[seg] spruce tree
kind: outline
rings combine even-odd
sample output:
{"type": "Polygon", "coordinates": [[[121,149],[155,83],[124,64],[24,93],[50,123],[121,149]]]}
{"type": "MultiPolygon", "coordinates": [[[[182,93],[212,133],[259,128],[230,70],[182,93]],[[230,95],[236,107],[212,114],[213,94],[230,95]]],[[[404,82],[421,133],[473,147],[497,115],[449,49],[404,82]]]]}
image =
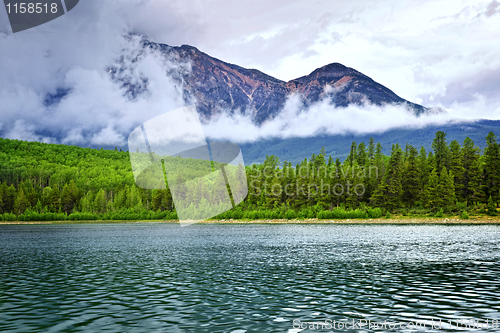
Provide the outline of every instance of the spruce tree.
{"type": "Polygon", "coordinates": [[[343,167],[338,157],[335,162],[335,172],[330,172],[331,185],[331,189],[333,198],[333,204],[337,207],[339,207],[340,203],[344,201],[345,195],[345,190],[344,192],[345,185],[345,181],[343,173],[343,167]]]}
{"type": "Polygon", "coordinates": [[[261,168],[254,163],[247,171],[247,177],[248,195],[246,201],[249,206],[253,207],[257,205],[258,200],[260,193],[262,190],[262,181],[261,168]]]}
{"type": "Polygon", "coordinates": [[[428,183],[431,171],[431,167],[429,164],[427,157],[427,153],[424,147],[422,146],[419,153],[418,160],[418,165],[420,172],[421,177],[420,179],[420,183],[421,195],[419,200],[422,199],[423,192],[425,187],[428,183]]]}
{"type": "Polygon", "coordinates": [[[488,215],[492,216],[496,216],[497,214],[496,205],[492,197],[493,196],[489,196],[488,202],[487,205],[487,209],[488,215]]]}
{"type": "Polygon", "coordinates": [[[403,153],[398,143],[392,146],[391,155],[387,164],[386,170],[382,181],[375,192],[372,196],[372,202],[374,202],[376,206],[383,207],[390,210],[393,210],[401,207],[403,195],[402,183],[403,161],[403,153]]]}
{"type": "Polygon", "coordinates": [[[466,200],[468,207],[471,203],[473,204],[481,201],[482,195],[482,166],[480,158],[480,150],[468,136],[464,141],[464,144],[462,149],[464,174],[463,177],[463,192],[462,197],[466,200]]]}
{"type": "Polygon", "coordinates": [[[418,165],[417,155],[418,155],[417,151],[414,147],[410,146],[408,148],[408,157],[406,162],[402,179],[403,179],[403,200],[408,207],[412,207],[417,200],[419,199],[421,190],[421,171],[418,165]]]}
{"type": "Polygon", "coordinates": [[[350,167],[351,165],[351,168],[354,164],[354,162],[357,158],[357,143],[353,141],[351,145],[350,152],[347,157],[346,161],[348,161],[350,167]]]}
{"type": "Polygon", "coordinates": [[[377,174],[378,178],[375,181],[374,185],[377,186],[383,178],[384,176],[385,170],[384,157],[382,153],[383,146],[379,143],[381,142],[377,142],[375,153],[374,164],[377,170],[377,174]]]}
{"type": "Polygon", "coordinates": [[[485,182],[484,187],[484,191],[485,197],[489,198],[491,196],[493,202],[497,205],[499,200],[500,184],[500,150],[499,146],[496,141],[496,137],[494,133],[490,132],[486,138],[487,146],[484,152],[484,180],[485,182]]]}
{"type": "Polygon", "coordinates": [[[333,163],[335,163],[331,155],[330,155],[328,159],[327,167],[327,171],[329,175],[331,173],[333,169],[335,164],[333,163]]]}
{"type": "Polygon", "coordinates": [[[308,189],[310,174],[310,172],[307,159],[304,159],[298,167],[296,178],[297,188],[296,186],[296,191],[295,208],[300,209],[308,204],[308,189]]]}
{"type": "Polygon", "coordinates": [[[366,147],[364,142],[361,142],[358,146],[358,147],[356,155],[356,159],[358,166],[363,167],[367,164],[368,160],[368,159],[366,151],[366,147]]]}
{"type": "Polygon", "coordinates": [[[441,185],[440,188],[442,192],[437,194],[442,198],[442,207],[448,210],[452,210],[455,205],[456,201],[455,189],[454,182],[454,178],[452,173],[447,171],[446,167],[444,167],[441,174],[440,181],[441,185]]]}
{"type": "Polygon", "coordinates": [[[438,130],[432,144],[433,151],[434,149],[435,165],[436,171],[439,177],[441,174],[441,172],[444,167],[449,168],[449,155],[450,157],[449,149],[446,142],[446,133],[438,130]]]}
{"type": "Polygon", "coordinates": [[[465,179],[465,170],[463,166],[463,152],[461,148],[459,143],[454,139],[450,144],[450,173],[452,173],[454,178],[455,194],[456,198],[461,201],[465,201],[465,197],[463,195],[463,191],[465,179]]]}
{"type": "Polygon", "coordinates": [[[368,151],[368,158],[370,162],[370,165],[373,165],[375,156],[375,147],[374,138],[372,137],[371,136],[369,140],[368,151]]]}
{"type": "Polygon", "coordinates": [[[357,176],[357,170],[359,169],[356,160],[351,167],[346,174],[345,181],[345,185],[344,189],[346,197],[345,196],[346,207],[352,210],[357,208],[359,204],[361,198],[357,195],[356,191],[356,187],[359,183],[359,180],[357,176]]]}
{"type": "Polygon", "coordinates": [[[443,207],[443,201],[440,195],[442,191],[442,185],[439,180],[439,176],[437,174],[436,169],[433,169],[430,174],[428,183],[425,188],[424,195],[425,199],[424,206],[431,209],[437,209],[443,207]]]}

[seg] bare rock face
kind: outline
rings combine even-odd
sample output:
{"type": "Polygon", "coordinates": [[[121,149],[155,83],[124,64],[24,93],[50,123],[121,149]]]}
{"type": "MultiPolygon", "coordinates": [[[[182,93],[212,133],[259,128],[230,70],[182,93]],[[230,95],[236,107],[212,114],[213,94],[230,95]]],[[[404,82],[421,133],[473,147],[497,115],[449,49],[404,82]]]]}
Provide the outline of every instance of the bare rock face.
{"type": "Polygon", "coordinates": [[[179,47],[172,47],[165,44],[157,44],[143,37],[142,47],[152,49],[162,53],[167,57],[191,63],[191,70],[181,74],[185,96],[195,98],[198,112],[207,119],[222,111],[237,112],[251,112],[256,123],[261,123],[273,117],[279,113],[285,104],[287,97],[296,93],[300,94],[304,108],[318,101],[326,100],[334,107],[346,107],[352,104],[361,105],[368,103],[380,106],[388,104],[403,105],[417,115],[427,112],[427,108],[407,101],[397,95],[389,89],[356,70],[337,63],[333,63],[317,69],[310,74],[287,82],[282,81],[255,69],[248,69],[232,64],[227,63],[208,55],[189,45],[183,45],[179,47]]]}

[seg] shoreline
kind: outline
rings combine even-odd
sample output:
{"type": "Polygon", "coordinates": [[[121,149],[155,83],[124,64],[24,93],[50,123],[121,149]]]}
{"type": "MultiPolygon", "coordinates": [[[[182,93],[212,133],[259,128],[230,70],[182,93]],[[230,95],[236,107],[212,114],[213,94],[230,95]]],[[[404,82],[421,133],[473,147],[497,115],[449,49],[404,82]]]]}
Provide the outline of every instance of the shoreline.
{"type": "MultiPolygon", "coordinates": [[[[316,219],[291,220],[283,219],[277,219],[241,220],[207,220],[190,223],[191,224],[231,224],[235,225],[240,224],[320,224],[324,225],[333,224],[379,224],[396,225],[425,224],[492,224],[500,224],[500,217],[495,217],[483,216],[479,217],[466,219],[461,219],[457,217],[442,218],[424,217],[404,217],[385,219],[386,218],[370,219],[348,219],[334,220],[326,219],[322,220],[316,219]]],[[[36,225],[73,224],[113,224],[146,223],[179,224],[178,220],[152,220],[142,221],[120,220],[86,220],[76,221],[73,220],[69,221],[0,221],[0,225],[36,225]]]]}

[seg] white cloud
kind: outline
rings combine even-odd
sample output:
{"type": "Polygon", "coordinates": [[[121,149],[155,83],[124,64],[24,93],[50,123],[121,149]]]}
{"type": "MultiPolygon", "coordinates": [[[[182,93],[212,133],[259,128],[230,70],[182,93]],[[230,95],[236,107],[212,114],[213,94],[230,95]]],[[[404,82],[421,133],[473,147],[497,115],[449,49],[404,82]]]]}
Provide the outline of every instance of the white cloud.
{"type": "Polygon", "coordinates": [[[111,126],[107,126],[107,127],[103,129],[99,132],[93,135],[93,136],[90,141],[92,145],[104,145],[108,146],[112,145],[116,145],[118,146],[123,145],[125,138],[119,133],[111,126]]]}
{"type": "Polygon", "coordinates": [[[447,111],[431,113],[417,117],[413,112],[401,106],[388,105],[383,107],[368,104],[363,106],[349,106],[345,108],[334,108],[327,101],[319,102],[304,110],[299,107],[300,103],[298,96],[293,96],[287,101],[284,111],[275,118],[266,122],[261,126],[254,125],[249,114],[223,114],[204,126],[204,130],[207,136],[215,140],[226,140],[242,143],[271,138],[307,137],[324,134],[334,135],[341,134],[361,134],[382,132],[395,128],[422,128],[428,125],[445,124],[453,122],[471,121],[484,118],[495,119],[500,118],[500,103],[493,105],[489,104],[482,96],[476,96],[476,100],[467,105],[455,104],[447,111]],[[472,108],[475,112],[471,113],[472,108]]]}
{"type": "MultiPolygon", "coordinates": [[[[100,55],[94,56],[95,51],[85,50],[79,47],[69,51],[62,47],[63,41],[54,41],[50,35],[41,34],[39,43],[29,37],[29,43],[14,36],[9,37],[11,51],[0,51],[0,70],[4,74],[0,78],[0,96],[2,103],[0,109],[3,125],[2,136],[32,141],[46,141],[85,145],[112,145],[125,146],[125,134],[136,126],[153,117],[176,108],[183,106],[182,90],[179,84],[165,73],[176,69],[189,70],[189,64],[175,63],[153,51],[144,51],[137,62],[137,56],[142,49],[138,38],[130,40],[124,38],[122,34],[112,33],[92,46],[103,44],[107,38],[114,39],[115,48],[105,59],[100,55]],[[131,100],[122,84],[113,80],[107,68],[115,63],[122,55],[127,65],[121,74],[131,82],[143,77],[148,79],[148,92],[131,100]],[[47,94],[55,94],[60,88],[68,90],[67,95],[53,103],[46,104],[47,94]],[[34,49],[30,61],[39,63],[39,70],[30,62],[29,49],[30,42],[34,49]],[[46,43],[48,56],[35,53],[45,48],[46,43]],[[17,61],[13,49],[23,51],[17,61]],[[65,58],[73,56],[79,57],[73,63],[65,58]],[[80,51],[87,55],[75,55],[80,51]]],[[[90,39],[102,37],[96,35],[83,33],[82,44],[89,47],[90,39]]]]}

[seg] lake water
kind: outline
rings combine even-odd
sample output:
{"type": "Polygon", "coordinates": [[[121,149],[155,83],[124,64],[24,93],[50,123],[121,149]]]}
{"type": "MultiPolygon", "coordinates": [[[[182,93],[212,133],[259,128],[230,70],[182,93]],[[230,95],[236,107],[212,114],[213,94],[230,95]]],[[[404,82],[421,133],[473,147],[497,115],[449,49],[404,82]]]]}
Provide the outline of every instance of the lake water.
{"type": "Polygon", "coordinates": [[[7,332],[286,332],[327,332],[329,326],[306,328],[309,323],[371,323],[372,327],[355,325],[355,330],[337,328],[337,332],[425,331],[411,325],[426,324],[426,331],[480,331],[466,326],[479,321],[487,331],[500,331],[497,322],[500,318],[500,226],[492,225],[209,225],[197,224],[182,228],[178,225],[143,223],[125,224],[35,225],[0,225],[0,332],[7,332]],[[383,321],[398,327],[381,326],[383,321]]]}

